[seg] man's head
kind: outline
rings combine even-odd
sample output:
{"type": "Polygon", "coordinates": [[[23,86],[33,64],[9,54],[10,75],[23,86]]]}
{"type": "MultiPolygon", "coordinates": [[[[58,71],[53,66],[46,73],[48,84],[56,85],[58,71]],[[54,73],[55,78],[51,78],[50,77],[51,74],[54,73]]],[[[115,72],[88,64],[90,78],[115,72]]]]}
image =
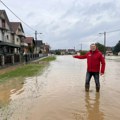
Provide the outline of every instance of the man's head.
{"type": "Polygon", "coordinates": [[[96,48],[96,43],[95,45],[94,43],[90,45],[90,49],[91,51],[95,51],[97,47],[96,48]]]}

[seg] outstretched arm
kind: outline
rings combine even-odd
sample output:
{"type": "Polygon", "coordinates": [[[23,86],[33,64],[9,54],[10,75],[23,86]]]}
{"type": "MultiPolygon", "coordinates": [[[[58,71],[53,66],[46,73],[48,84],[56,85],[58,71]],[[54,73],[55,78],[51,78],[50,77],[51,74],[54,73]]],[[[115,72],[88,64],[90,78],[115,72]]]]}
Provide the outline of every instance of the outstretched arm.
{"type": "Polygon", "coordinates": [[[86,59],[87,58],[87,54],[83,55],[75,55],[72,57],[79,59],[86,59]]]}

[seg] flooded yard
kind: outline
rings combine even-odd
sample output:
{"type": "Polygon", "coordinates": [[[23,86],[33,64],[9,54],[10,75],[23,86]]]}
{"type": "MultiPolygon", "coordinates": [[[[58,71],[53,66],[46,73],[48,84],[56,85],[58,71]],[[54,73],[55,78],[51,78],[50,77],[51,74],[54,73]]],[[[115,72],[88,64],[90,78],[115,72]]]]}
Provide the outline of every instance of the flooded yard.
{"type": "Polygon", "coordinates": [[[105,75],[100,77],[101,87],[100,93],[96,93],[94,79],[91,80],[90,92],[88,93],[85,92],[84,88],[86,69],[86,60],[73,59],[72,56],[58,56],[56,61],[50,63],[50,65],[44,69],[44,72],[33,77],[29,77],[24,80],[11,80],[0,85],[0,120],[120,120],[120,101],[119,103],[120,97],[120,57],[107,57],[106,64],[106,71],[105,75]]]}

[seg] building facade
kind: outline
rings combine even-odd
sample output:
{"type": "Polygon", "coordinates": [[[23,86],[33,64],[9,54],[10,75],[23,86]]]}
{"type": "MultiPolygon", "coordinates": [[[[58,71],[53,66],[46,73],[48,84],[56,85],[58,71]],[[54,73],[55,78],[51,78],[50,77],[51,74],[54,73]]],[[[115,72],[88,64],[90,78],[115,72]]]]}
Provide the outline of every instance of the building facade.
{"type": "Polygon", "coordinates": [[[16,62],[20,62],[20,57],[21,45],[22,41],[25,37],[24,31],[21,23],[19,22],[10,22],[7,15],[5,10],[0,10],[0,66],[3,66],[7,64],[14,64],[16,62]]]}

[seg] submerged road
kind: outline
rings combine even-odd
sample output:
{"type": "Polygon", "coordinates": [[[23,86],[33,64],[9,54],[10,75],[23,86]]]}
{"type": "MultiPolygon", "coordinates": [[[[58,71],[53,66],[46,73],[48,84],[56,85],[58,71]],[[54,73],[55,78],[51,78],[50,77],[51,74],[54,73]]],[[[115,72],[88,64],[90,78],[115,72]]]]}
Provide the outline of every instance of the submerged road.
{"type": "Polygon", "coordinates": [[[84,88],[86,69],[86,60],[73,59],[72,56],[58,56],[56,61],[50,63],[44,70],[42,74],[39,74],[33,77],[27,78],[22,86],[18,86],[18,90],[11,89],[7,89],[6,93],[6,97],[9,93],[10,100],[9,103],[5,108],[1,108],[0,111],[1,115],[0,120],[120,120],[120,101],[119,103],[120,97],[120,60],[117,58],[109,58],[106,62],[106,71],[105,75],[100,78],[101,86],[100,93],[96,93],[94,79],[91,80],[90,92],[88,93],[85,92],[84,88]]]}

